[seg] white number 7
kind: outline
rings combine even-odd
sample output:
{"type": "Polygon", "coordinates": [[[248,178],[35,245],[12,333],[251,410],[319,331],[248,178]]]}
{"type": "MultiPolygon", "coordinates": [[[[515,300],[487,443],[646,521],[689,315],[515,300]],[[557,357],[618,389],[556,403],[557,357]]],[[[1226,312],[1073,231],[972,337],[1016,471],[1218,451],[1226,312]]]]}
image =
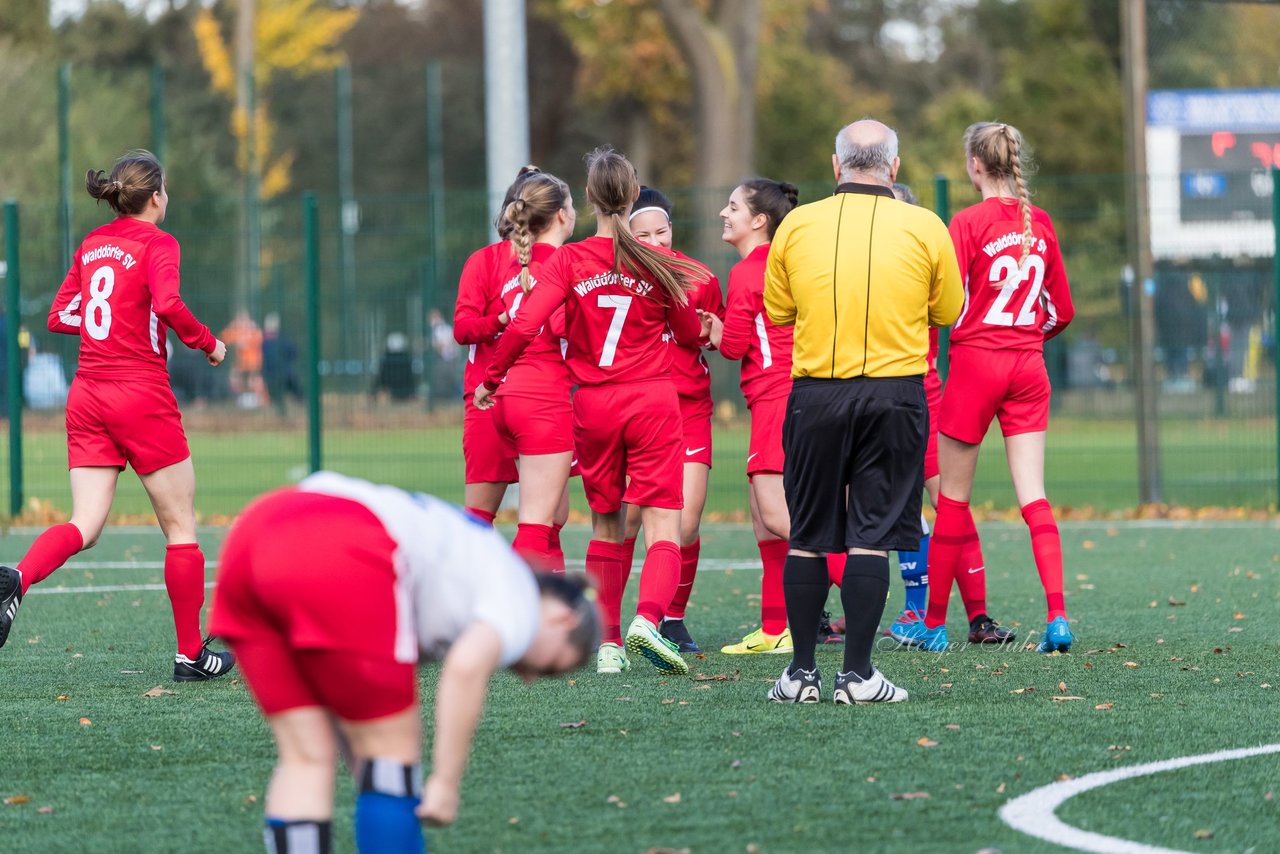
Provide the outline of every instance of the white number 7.
{"type": "Polygon", "coordinates": [[[607,367],[613,364],[617,348],[628,311],[633,300],[632,296],[598,295],[597,300],[598,307],[612,309],[614,313],[606,337],[599,362],[599,367],[607,367]]]}

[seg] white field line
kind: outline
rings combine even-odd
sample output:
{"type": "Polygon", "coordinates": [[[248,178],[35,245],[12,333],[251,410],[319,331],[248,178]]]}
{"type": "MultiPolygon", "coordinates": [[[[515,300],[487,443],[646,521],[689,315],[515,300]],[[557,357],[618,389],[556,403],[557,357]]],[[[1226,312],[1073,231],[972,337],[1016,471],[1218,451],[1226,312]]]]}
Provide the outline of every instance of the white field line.
{"type": "Polygon", "coordinates": [[[1163,848],[1083,830],[1071,826],[1057,818],[1056,811],[1064,802],[1078,794],[1124,780],[1199,765],[1236,760],[1262,755],[1280,753],[1280,743],[1176,758],[1099,772],[1037,788],[1006,803],[999,811],[999,817],[1011,827],[1025,834],[1066,847],[1101,854],[1185,854],[1179,850],[1163,848]]]}

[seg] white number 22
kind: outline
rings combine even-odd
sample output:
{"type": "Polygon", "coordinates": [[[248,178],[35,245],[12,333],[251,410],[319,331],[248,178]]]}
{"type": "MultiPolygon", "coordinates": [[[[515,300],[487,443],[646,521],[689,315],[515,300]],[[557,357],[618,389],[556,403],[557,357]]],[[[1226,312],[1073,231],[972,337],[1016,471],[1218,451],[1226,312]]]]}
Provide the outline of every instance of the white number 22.
{"type": "Polygon", "coordinates": [[[596,304],[601,308],[612,309],[614,313],[606,337],[599,362],[599,367],[610,367],[613,363],[625,320],[633,300],[632,296],[598,295],[596,304]]]}
{"type": "Polygon", "coordinates": [[[984,319],[984,323],[996,326],[1029,326],[1034,324],[1036,319],[1035,306],[1041,292],[1045,271],[1045,265],[1041,255],[1029,254],[1023,269],[1019,272],[1017,259],[1012,256],[1002,256],[992,265],[989,276],[990,284],[1005,282],[984,319]],[[1028,278],[1029,273],[1032,279],[1031,286],[1016,317],[1008,307],[1019,286],[1028,278]]]}

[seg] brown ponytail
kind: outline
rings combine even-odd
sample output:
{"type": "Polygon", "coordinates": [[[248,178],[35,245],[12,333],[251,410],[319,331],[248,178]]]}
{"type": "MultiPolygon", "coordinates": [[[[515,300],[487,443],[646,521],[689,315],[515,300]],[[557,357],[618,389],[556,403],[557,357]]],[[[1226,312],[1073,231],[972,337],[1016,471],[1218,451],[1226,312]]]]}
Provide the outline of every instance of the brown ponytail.
{"type": "MultiPolygon", "coordinates": [[[[970,126],[964,134],[964,145],[967,157],[976,157],[993,177],[1004,177],[1009,183],[1017,198],[1021,215],[1023,228],[1022,250],[1016,275],[1020,275],[1030,253],[1034,237],[1032,226],[1032,213],[1026,176],[1033,171],[1020,131],[1010,125],[990,122],[981,122],[970,126]]],[[[1007,282],[993,283],[997,287],[1003,287],[1007,282]]]]}
{"type": "Polygon", "coordinates": [[[530,164],[522,167],[519,171],[515,179],[506,191],[501,207],[494,221],[495,229],[502,240],[510,240],[512,225],[505,215],[508,207],[518,195],[521,187],[526,179],[532,175],[540,174],[541,170],[535,165],[530,164]]]}
{"type": "Polygon", "coordinates": [[[556,214],[564,208],[570,199],[570,190],[566,183],[553,175],[538,172],[525,175],[513,199],[506,205],[502,217],[511,227],[508,237],[521,264],[520,281],[522,289],[527,295],[534,284],[528,268],[531,259],[532,245],[537,237],[547,230],[554,222],[556,214]]]}
{"type": "Polygon", "coordinates": [[[639,275],[649,274],[678,306],[688,305],[688,295],[707,275],[700,266],[665,254],[635,238],[628,227],[627,214],[640,189],[635,167],[622,155],[607,147],[600,147],[588,154],[587,196],[600,218],[611,225],[614,237],[614,273],[620,273],[625,269],[639,275]]]}
{"type": "Polygon", "coordinates": [[[87,194],[100,201],[105,200],[119,216],[136,216],[144,211],[153,194],[162,190],[165,184],[163,168],[152,153],[139,149],[130,151],[117,160],[109,175],[103,170],[87,170],[85,184],[87,194]]]}

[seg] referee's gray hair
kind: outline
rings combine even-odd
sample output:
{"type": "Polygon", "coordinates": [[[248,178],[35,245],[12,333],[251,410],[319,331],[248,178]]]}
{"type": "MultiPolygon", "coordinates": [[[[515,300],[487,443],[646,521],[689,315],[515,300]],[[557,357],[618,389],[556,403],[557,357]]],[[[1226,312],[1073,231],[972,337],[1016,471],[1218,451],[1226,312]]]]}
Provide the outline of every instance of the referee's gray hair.
{"type": "Polygon", "coordinates": [[[840,129],[835,140],[835,152],[839,161],[842,181],[851,177],[855,172],[873,175],[885,181],[891,180],[893,162],[898,156],[899,145],[896,130],[885,125],[887,133],[883,141],[876,145],[862,146],[850,140],[846,132],[853,123],[840,129]]]}

